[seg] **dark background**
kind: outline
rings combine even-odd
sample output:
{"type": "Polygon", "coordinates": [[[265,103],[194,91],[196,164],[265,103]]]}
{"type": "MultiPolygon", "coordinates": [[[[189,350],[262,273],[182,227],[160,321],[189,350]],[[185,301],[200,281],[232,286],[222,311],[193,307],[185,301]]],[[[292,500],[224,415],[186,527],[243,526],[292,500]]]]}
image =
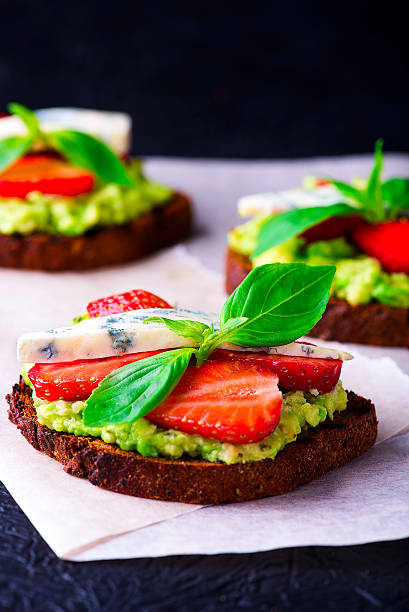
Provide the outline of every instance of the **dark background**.
{"type": "MultiPolygon", "coordinates": [[[[134,121],[134,152],[141,154],[224,157],[290,157],[369,152],[378,136],[384,137],[386,150],[406,151],[408,146],[407,23],[402,14],[403,3],[384,2],[382,9],[372,2],[249,2],[245,3],[175,2],[57,2],[0,1],[0,110],[12,99],[34,108],[69,105],[130,112],[134,121]]],[[[58,561],[4,489],[0,485],[0,610],[80,611],[85,610],[179,610],[257,610],[275,612],[282,610],[409,610],[409,543],[405,541],[336,548],[301,548],[250,555],[231,555],[77,564],[58,561]]]]}
{"type": "Polygon", "coordinates": [[[374,2],[292,1],[212,2],[200,0],[194,2],[82,1],[60,2],[0,1],[0,109],[13,99],[34,108],[57,105],[69,105],[130,112],[134,121],[134,152],[142,154],[224,157],[290,157],[369,152],[378,137],[384,137],[386,150],[406,151],[408,147],[408,27],[401,10],[406,4],[387,1],[381,6],[374,2]]]}
{"type": "Polygon", "coordinates": [[[175,557],[83,563],[64,562],[56,558],[0,484],[0,610],[14,612],[239,612],[247,610],[253,612],[319,612],[323,611],[344,612],[407,612],[409,605],[408,572],[409,545],[407,540],[346,547],[304,547],[253,554],[175,557]]]}

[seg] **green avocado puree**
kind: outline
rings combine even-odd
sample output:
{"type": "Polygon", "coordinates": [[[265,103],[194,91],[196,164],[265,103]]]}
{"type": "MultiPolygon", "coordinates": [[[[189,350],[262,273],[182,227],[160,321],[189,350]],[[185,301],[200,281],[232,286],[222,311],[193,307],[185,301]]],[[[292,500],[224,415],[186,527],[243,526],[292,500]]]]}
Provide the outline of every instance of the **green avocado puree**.
{"type": "MultiPolygon", "coordinates": [[[[389,306],[409,308],[409,276],[402,273],[387,273],[383,271],[380,264],[376,259],[360,254],[355,247],[342,238],[325,241],[320,241],[306,245],[303,239],[297,237],[270,249],[253,259],[254,267],[264,264],[276,262],[289,263],[300,261],[310,265],[336,265],[336,271],[332,287],[332,296],[343,299],[352,305],[365,304],[373,300],[389,306]]],[[[255,249],[259,230],[266,217],[257,217],[231,230],[228,237],[229,246],[236,251],[249,256],[255,249]]]]}
{"type": "Polygon", "coordinates": [[[200,457],[211,462],[219,461],[228,464],[253,462],[267,458],[274,459],[277,454],[287,444],[295,441],[302,429],[308,426],[315,427],[328,417],[332,419],[335,411],[345,410],[347,403],[347,395],[339,381],[337,385],[329,394],[315,395],[306,392],[292,391],[284,393],[281,417],[278,427],[267,437],[258,443],[235,445],[184,433],[174,430],[161,429],[143,417],[131,423],[120,425],[109,425],[105,427],[86,427],[83,422],[84,401],[69,402],[61,400],[50,402],[33,397],[39,423],[59,432],[65,432],[79,436],[86,435],[97,437],[110,444],[117,444],[122,450],[137,451],[144,456],[153,457],[161,456],[176,459],[186,454],[192,457],[200,457]]]}
{"type": "Polygon", "coordinates": [[[126,187],[111,183],[99,184],[92,192],[75,197],[64,197],[56,195],[46,195],[39,192],[30,192],[26,199],[12,198],[0,198],[0,234],[30,234],[36,232],[41,232],[71,236],[78,236],[93,228],[125,224],[150,211],[154,208],[163,205],[171,196],[172,192],[169,188],[147,180],[142,174],[139,161],[135,160],[129,165],[128,173],[135,178],[135,185],[126,187]]]}

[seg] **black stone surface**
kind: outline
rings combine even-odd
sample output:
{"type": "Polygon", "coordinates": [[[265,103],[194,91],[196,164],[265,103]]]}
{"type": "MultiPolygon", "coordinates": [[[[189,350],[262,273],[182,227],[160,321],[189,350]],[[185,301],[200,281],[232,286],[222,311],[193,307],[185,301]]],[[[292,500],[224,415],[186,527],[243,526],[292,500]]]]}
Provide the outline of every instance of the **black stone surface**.
{"type": "Polygon", "coordinates": [[[243,555],[191,556],[156,559],[78,563],[65,562],[57,559],[1,485],[0,487],[0,610],[52,612],[142,611],[151,612],[170,610],[186,611],[197,610],[205,611],[256,610],[263,612],[278,612],[282,610],[306,610],[361,611],[386,610],[403,612],[409,609],[409,540],[348,547],[306,547],[243,555]]]}

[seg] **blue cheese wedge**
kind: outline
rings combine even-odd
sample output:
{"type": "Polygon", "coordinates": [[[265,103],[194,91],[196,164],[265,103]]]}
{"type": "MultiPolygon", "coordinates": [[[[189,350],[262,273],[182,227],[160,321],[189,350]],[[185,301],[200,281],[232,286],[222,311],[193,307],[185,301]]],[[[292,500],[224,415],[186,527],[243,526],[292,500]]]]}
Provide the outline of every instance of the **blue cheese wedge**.
{"type": "Polygon", "coordinates": [[[331,359],[335,359],[344,361],[353,359],[353,357],[350,353],[330,348],[317,346],[306,342],[297,341],[290,344],[272,347],[240,347],[229,343],[225,343],[219,346],[227,350],[254,352],[264,352],[271,355],[280,355],[317,358],[331,359]]]}
{"type": "Polygon", "coordinates": [[[254,216],[268,216],[278,214],[296,208],[302,208],[316,206],[327,206],[342,202],[354,205],[352,201],[340,194],[338,190],[332,185],[327,185],[312,189],[306,189],[298,188],[282,191],[275,193],[263,193],[245,196],[239,199],[238,204],[238,213],[241,217],[254,216]]]}
{"type": "MultiPolygon", "coordinates": [[[[218,319],[216,315],[181,309],[154,309],[138,310],[86,320],[71,326],[24,334],[19,338],[17,346],[17,358],[22,363],[49,363],[68,362],[77,360],[103,358],[139,352],[186,347],[196,347],[197,343],[191,338],[185,338],[176,334],[160,323],[143,323],[148,317],[161,316],[176,320],[188,319],[201,322],[208,325],[212,324],[218,329],[218,319]]],[[[228,350],[254,351],[285,355],[321,358],[329,358],[346,360],[352,358],[348,353],[300,342],[295,342],[284,346],[244,348],[228,343],[221,344],[220,348],[228,350]]]]}
{"type": "MultiPolygon", "coordinates": [[[[130,116],[126,113],[99,111],[89,109],[73,108],[48,108],[34,111],[44,132],[65,128],[72,129],[88,133],[104,142],[118,155],[124,155],[130,151],[132,121],[130,116]]],[[[15,116],[3,118],[0,123],[0,139],[13,136],[26,134],[27,129],[19,117],[15,116]]],[[[40,148],[37,144],[36,149],[40,148]]]]}
{"type": "Polygon", "coordinates": [[[17,346],[17,357],[20,362],[49,363],[66,362],[84,359],[91,359],[122,355],[129,353],[185,347],[193,347],[198,345],[193,339],[180,336],[171,331],[164,324],[150,323],[144,325],[143,321],[148,317],[159,316],[170,318],[175,320],[188,319],[202,322],[208,325],[217,321],[217,317],[198,312],[194,312],[182,309],[155,309],[138,310],[91,319],[85,320],[75,325],[31,333],[24,334],[19,338],[17,346]]]}

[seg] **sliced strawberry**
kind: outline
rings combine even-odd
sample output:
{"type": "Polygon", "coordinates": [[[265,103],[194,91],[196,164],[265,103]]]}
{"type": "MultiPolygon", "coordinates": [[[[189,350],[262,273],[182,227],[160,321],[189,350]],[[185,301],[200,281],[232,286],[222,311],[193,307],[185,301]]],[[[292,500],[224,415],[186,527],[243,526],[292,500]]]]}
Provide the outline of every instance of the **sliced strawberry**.
{"type": "Polygon", "coordinates": [[[278,375],[280,387],[289,390],[309,391],[315,389],[321,394],[330,392],[334,388],[338,381],[340,376],[342,365],[342,360],[318,358],[278,355],[271,355],[261,352],[235,352],[218,349],[211,354],[211,359],[220,359],[224,360],[227,358],[261,364],[269,368],[278,375]]]}
{"type": "Polygon", "coordinates": [[[354,216],[332,217],[327,219],[303,232],[301,236],[305,239],[307,243],[315,242],[321,240],[331,240],[343,236],[348,237],[361,220],[360,216],[352,215],[354,216]]]}
{"type": "Polygon", "coordinates": [[[173,308],[166,301],[154,294],[144,290],[138,289],[127,292],[113,295],[93,301],[88,304],[87,309],[90,318],[94,318],[133,310],[155,308],[173,308]]]}
{"type": "Polygon", "coordinates": [[[363,222],[357,226],[353,233],[353,237],[356,243],[364,253],[377,259],[381,264],[384,270],[388,272],[398,272],[409,274],[409,219],[403,219],[372,225],[363,222]]]}
{"type": "Polygon", "coordinates": [[[62,159],[49,154],[38,154],[24,156],[0,174],[0,197],[10,197],[25,198],[31,191],[38,191],[45,194],[51,194],[65,196],[76,196],[91,191],[94,185],[94,176],[90,172],[73,166],[62,159]]]}
{"type": "Polygon", "coordinates": [[[62,399],[67,401],[86,400],[91,394],[94,388],[111,372],[127,364],[163,352],[155,351],[136,353],[118,357],[113,357],[101,359],[83,360],[66,363],[50,364],[36,364],[28,371],[28,376],[34,387],[37,397],[51,401],[62,399]]]}
{"type": "Polygon", "coordinates": [[[263,365],[239,360],[226,359],[208,361],[200,366],[190,366],[175,389],[164,402],[147,415],[147,419],[160,426],[178,430],[191,434],[199,434],[206,438],[214,438],[223,442],[229,442],[234,444],[256,442],[264,438],[275,429],[279,422],[282,402],[282,394],[278,388],[278,378],[270,369],[263,365]]]}

